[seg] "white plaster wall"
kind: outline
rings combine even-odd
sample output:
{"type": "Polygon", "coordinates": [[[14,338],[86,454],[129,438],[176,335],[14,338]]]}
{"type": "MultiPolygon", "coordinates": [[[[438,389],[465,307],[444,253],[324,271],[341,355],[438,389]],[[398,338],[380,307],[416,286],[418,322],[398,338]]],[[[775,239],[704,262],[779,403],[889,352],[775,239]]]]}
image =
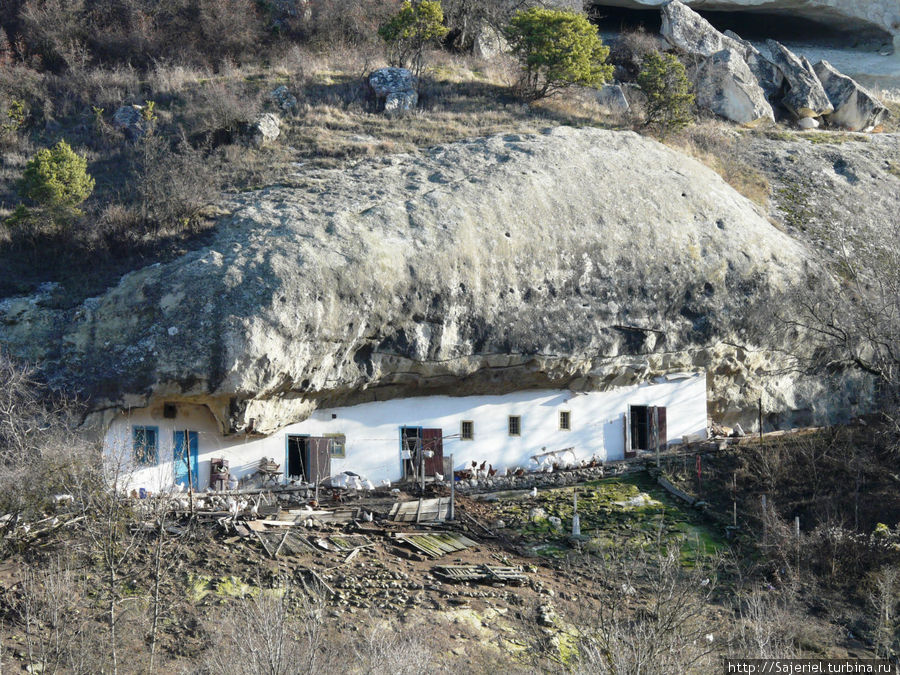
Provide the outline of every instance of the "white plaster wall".
{"type": "Polygon", "coordinates": [[[130,486],[159,490],[172,484],[174,430],[190,429],[199,432],[199,486],[208,486],[210,458],[228,458],[232,474],[240,477],[255,472],[261,457],[271,457],[284,467],[287,434],[319,435],[341,433],[346,435],[346,458],[332,458],[332,475],[349,469],[376,482],[402,478],[400,426],[417,426],[443,429],[445,458],[453,453],[456,470],[474,462],[487,461],[496,468],[528,467],[531,455],[574,446],[575,460],[596,456],[606,461],[624,458],[624,417],[629,405],[658,405],[667,407],[667,434],[670,445],[688,434],[706,437],[706,376],[699,372],[683,379],[598,392],[576,393],[566,390],[534,390],[495,396],[432,396],[398,399],[316,411],[312,417],[265,438],[223,437],[206,407],[179,404],[176,419],[164,419],[161,404],[120,414],[112,423],[105,440],[108,453],[129,457],[132,425],[150,425],[159,427],[159,466],[133,470],[130,486]],[[474,441],[464,441],[459,438],[461,420],[474,421],[474,441]],[[509,415],[521,415],[521,436],[509,437],[507,425],[509,415]],[[559,411],[571,411],[571,432],[558,429],[559,411]]]}

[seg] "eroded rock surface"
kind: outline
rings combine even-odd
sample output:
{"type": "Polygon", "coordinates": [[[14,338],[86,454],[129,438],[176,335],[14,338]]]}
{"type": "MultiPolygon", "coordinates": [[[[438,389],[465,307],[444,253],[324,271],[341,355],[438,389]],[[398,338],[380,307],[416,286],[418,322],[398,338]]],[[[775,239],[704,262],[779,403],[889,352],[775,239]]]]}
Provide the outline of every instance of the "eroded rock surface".
{"type": "MultiPolygon", "coordinates": [[[[695,10],[763,12],[803,18],[829,26],[839,31],[870,32],[892,37],[896,45],[900,43],[900,5],[894,0],[684,0],[695,10]]],[[[662,6],[670,0],[603,0],[593,4],[638,9],[662,6]]]]}
{"type": "Polygon", "coordinates": [[[819,61],[813,68],[834,108],[834,112],[828,116],[829,124],[852,131],[870,130],[878,126],[888,115],[888,110],[874,94],[849,77],[839,72],[827,61],[819,61]]]}
{"type": "Polygon", "coordinates": [[[347,169],[310,172],[303,188],[275,187],[238,196],[209,247],[126,275],[117,286],[73,311],[50,310],[39,296],[0,302],[0,339],[17,355],[39,361],[54,381],[77,386],[95,410],[144,405],[151,399],[186,400],[208,404],[226,431],[270,431],[306,416],[315,406],[429,393],[488,393],[551,385],[584,389],[637,383],[664,372],[702,367],[709,372],[711,414],[720,421],[752,428],[761,391],[768,411],[782,414],[782,423],[821,421],[835,414],[848,415],[865,403],[866,388],[854,378],[806,379],[788,371],[780,349],[802,348],[803,341],[771,343],[771,308],[784,305],[820,264],[807,248],[777,228],[711,170],[669,148],[632,133],[558,128],[536,136],[508,134],[432,148],[424,153],[367,160],[347,169]]]}
{"type": "Polygon", "coordinates": [[[694,77],[697,105],[731,121],[744,125],[755,125],[766,120],[774,122],[774,112],[757,80],[742,57],[733,50],[724,49],[706,59],[696,70],[694,77]]]}

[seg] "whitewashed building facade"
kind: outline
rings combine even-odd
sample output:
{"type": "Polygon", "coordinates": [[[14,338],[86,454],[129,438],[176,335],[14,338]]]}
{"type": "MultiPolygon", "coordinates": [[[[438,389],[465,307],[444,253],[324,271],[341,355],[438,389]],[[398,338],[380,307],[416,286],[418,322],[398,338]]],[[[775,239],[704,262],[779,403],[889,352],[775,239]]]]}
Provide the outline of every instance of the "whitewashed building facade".
{"type": "Polygon", "coordinates": [[[681,373],[658,378],[655,382],[603,391],[529,390],[502,395],[466,396],[426,396],[373,402],[316,411],[311,417],[265,437],[221,434],[219,426],[206,406],[167,402],[121,412],[111,423],[104,440],[107,453],[124,459],[129,469],[129,487],[158,491],[178,483],[186,484],[189,474],[198,490],[210,486],[210,468],[216,459],[226,459],[232,476],[239,479],[255,475],[265,457],[272,459],[282,473],[274,481],[322,479],[348,470],[375,482],[396,481],[412,474],[419,449],[424,449],[426,475],[448,474],[451,453],[456,471],[482,462],[497,469],[533,466],[532,457],[558,455],[561,464],[593,458],[608,461],[619,460],[659,444],[668,445],[706,437],[707,417],[706,379],[704,373],[681,373]]]}

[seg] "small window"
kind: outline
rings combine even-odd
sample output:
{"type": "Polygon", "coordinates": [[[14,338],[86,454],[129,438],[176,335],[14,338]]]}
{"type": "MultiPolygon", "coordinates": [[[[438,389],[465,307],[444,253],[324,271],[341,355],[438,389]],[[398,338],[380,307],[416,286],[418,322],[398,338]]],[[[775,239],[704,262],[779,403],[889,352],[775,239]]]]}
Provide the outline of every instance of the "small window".
{"type": "Polygon", "coordinates": [[[145,426],[133,426],[133,453],[135,461],[140,465],[155,465],[158,461],[158,428],[145,426]]]}
{"type": "Polygon", "coordinates": [[[474,440],[474,421],[461,421],[461,430],[460,434],[461,440],[474,440]]]}
{"type": "Polygon", "coordinates": [[[508,430],[509,436],[521,436],[521,416],[508,416],[508,430]]]}
{"type": "Polygon", "coordinates": [[[567,431],[571,430],[571,415],[570,411],[559,411],[559,429],[567,431]]]}
{"type": "Polygon", "coordinates": [[[338,434],[325,434],[325,437],[331,439],[331,457],[344,458],[345,456],[346,438],[344,434],[338,434]]]}

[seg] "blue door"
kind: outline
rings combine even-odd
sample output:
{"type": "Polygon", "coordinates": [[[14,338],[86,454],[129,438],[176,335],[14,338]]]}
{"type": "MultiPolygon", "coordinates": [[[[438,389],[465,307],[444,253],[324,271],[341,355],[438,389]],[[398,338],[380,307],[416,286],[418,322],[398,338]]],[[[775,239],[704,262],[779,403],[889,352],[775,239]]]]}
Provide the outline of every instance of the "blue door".
{"type": "Polygon", "coordinates": [[[199,484],[198,465],[198,435],[196,431],[176,430],[174,434],[174,471],[176,484],[187,486],[192,483],[194,489],[198,489],[199,484]],[[187,450],[185,446],[185,440],[187,436],[187,450]],[[190,482],[189,479],[189,465],[190,467],[190,482]]]}

